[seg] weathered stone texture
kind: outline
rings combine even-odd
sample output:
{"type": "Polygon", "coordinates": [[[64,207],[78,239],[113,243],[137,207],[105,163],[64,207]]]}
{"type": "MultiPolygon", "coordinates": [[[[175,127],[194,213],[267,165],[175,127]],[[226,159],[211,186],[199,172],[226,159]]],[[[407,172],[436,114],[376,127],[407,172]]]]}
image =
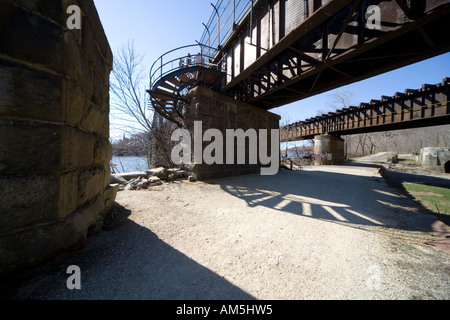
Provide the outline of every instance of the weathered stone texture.
{"type": "Polygon", "coordinates": [[[112,151],[109,141],[109,77],[112,67],[112,53],[92,0],[0,0],[0,265],[0,276],[4,275],[65,250],[82,245],[88,233],[99,230],[106,212],[112,207],[117,189],[109,186],[110,174],[109,167],[112,151]],[[82,30],[69,30],[65,24],[69,16],[66,11],[68,6],[73,4],[80,6],[82,13],[82,30]]]}
{"type": "Polygon", "coordinates": [[[419,160],[422,166],[434,172],[439,173],[450,173],[450,148],[430,147],[422,149],[419,156],[419,160]]]}
{"type": "MultiPolygon", "coordinates": [[[[270,149],[270,129],[279,129],[279,124],[280,116],[248,104],[233,99],[221,94],[206,89],[201,87],[197,87],[188,93],[187,99],[189,99],[190,103],[184,119],[186,128],[191,132],[191,136],[193,136],[195,121],[202,121],[202,137],[207,129],[216,129],[220,130],[224,138],[224,148],[223,153],[224,157],[223,164],[195,164],[191,163],[185,165],[186,169],[192,173],[194,178],[198,180],[203,180],[221,178],[233,175],[240,175],[260,172],[261,166],[258,159],[258,164],[249,164],[249,145],[248,140],[246,143],[244,164],[237,164],[238,151],[235,142],[234,160],[234,164],[226,164],[226,129],[241,129],[245,132],[249,129],[255,129],[258,135],[260,129],[267,129],[269,133],[268,145],[270,149]]],[[[202,151],[212,142],[203,142],[202,151]]]]}

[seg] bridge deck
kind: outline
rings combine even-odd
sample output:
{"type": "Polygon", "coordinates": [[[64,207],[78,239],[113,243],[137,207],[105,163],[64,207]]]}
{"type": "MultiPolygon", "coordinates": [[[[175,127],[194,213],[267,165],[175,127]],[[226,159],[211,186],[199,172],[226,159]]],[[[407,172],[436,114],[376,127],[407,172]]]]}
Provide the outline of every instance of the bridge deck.
{"type": "Polygon", "coordinates": [[[411,128],[446,124],[450,124],[450,78],[444,78],[442,83],[433,85],[425,84],[418,90],[405,89],[405,93],[396,93],[393,97],[382,96],[380,100],[373,100],[369,103],[362,103],[357,107],[346,108],[320,116],[295,123],[281,128],[281,141],[291,141],[314,138],[314,136],[324,134],[343,135],[411,128]]]}
{"type": "MultiPolygon", "coordinates": [[[[416,1],[396,0],[257,0],[222,1],[217,2],[204,34],[198,44],[200,61],[206,75],[212,69],[222,76],[215,78],[211,89],[266,110],[299,100],[450,51],[450,0],[420,0],[416,1]]],[[[185,79],[185,73],[192,72],[178,63],[185,60],[192,61],[190,55],[170,57],[185,46],[170,51],[159,58],[152,67],[150,93],[154,108],[168,119],[182,125],[184,108],[183,95],[193,86],[206,84],[185,79]],[[167,91],[171,94],[171,99],[166,99],[167,91]],[[167,74],[171,78],[161,82],[167,74]]],[[[431,106],[433,117],[409,118],[410,125],[430,124],[432,119],[444,121],[442,117],[434,117],[434,113],[441,112],[442,107],[431,106]]],[[[389,121],[388,112],[380,111],[384,116],[383,121],[389,121]]],[[[369,121],[379,123],[381,115],[369,121]]],[[[392,121],[391,128],[401,122],[392,121]]],[[[361,132],[363,127],[358,127],[354,132],[361,132]]],[[[336,130],[350,132],[350,128],[336,130]]],[[[406,116],[407,112],[402,109],[401,114],[406,116]]],[[[417,112],[411,110],[407,111],[412,115],[417,112]]]]}
{"type": "Polygon", "coordinates": [[[447,33],[450,28],[450,0],[435,0],[413,1],[411,6],[404,0],[378,1],[369,0],[317,1],[261,0],[256,2],[246,17],[223,45],[218,55],[222,54],[220,68],[226,71],[227,77],[221,88],[221,92],[265,109],[270,109],[379,74],[450,51],[450,38],[447,33]]]}

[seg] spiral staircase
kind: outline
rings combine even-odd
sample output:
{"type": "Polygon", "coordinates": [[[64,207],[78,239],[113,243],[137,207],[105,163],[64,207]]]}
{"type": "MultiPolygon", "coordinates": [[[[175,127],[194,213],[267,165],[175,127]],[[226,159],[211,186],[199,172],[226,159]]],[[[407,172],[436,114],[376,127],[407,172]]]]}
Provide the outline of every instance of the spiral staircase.
{"type": "Polygon", "coordinates": [[[187,101],[184,97],[189,90],[197,86],[203,86],[212,89],[218,84],[225,74],[218,69],[218,65],[213,63],[214,59],[209,52],[211,52],[211,48],[197,44],[182,47],[169,51],[156,60],[151,69],[150,74],[150,89],[146,91],[150,94],[150,102],[154,110],[166,119],[175,123],[181,128],[184,124],[183,120],[186,107],[187,101]],[[192,56],[185,51],[193,51],[193,49],[198,49],[198,54],[192,56]]]}

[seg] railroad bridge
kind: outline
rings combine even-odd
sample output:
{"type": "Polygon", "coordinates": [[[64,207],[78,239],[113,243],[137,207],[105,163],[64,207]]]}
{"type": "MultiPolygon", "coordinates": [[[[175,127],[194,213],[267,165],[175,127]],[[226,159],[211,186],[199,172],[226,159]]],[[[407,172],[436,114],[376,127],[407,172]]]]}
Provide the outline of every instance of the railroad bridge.
{"type": "MultiPolygon", "coordinates": [[[[47,1],[1,0],[0,5],[0,208],[0,278],[65,251],[82,246],[88,234],[100,230],[104,218],[113,205],[118,186],[110,185],[111,146],[109,142],[109,77],[113,62],[113,56],[93,1],[47,1]],[[82,19],[81,30],[71,29],[67,26],[68,4],[79,4],[79,15],[82,19]]],[[[354,0],[218,0],[198,44],[177,48],[162,55],[151,68],[149,92],[153,108],[168,120],[188,129],[194,129],[196,121],[202,121],[202,134],[212,127],[223,132],[227,129],[279,129],[279,117],[269,109],[449,51],[450,45],[450,0],[384,1],[354,0]]],[[[404,120],[419,107],[425,115],[421,120],[402,122],[400,126],[448,123],[449,110],[444,98],[425,98],[432,92],[426,87],[420,104],[418,96],[405,102],[405,108],[394,106],[395,115],[385,113],[364,121],[388,121],[389,117],[404,120]]],[[[198,179],[260,171],[259,165],[249,163],[232,165],[216,163],[212,165],[192,164],[198,179]]],[[[328,131],[335,134],[349,133],[350,115],[343,125],[347,130],[328,131]]],[[[389,108],[389,103],[400,103],[395,98],[382,103],[379,108],[389,108]]],[[[448,87],[448,80],[442,84],[429,89],[435,91],[448,87]]],[[[330,138],[319,128],[317,139],[330,138]]],[[[362,114],[365,109],[351,110],[362,114]]]]}
{"type": "Polygon", "coordinates": [[[442,83],[434,84],[423,84],[421,88],[415,89],[407,89],[403,92],[397,92],[392,96],[382,96],[377,100],[372,100],[367,103],[362,103],[358,106],[352,106],[291,124],[281,128],[281,141],[293,141],[313,138],[318,135],[332,134],[336,136],[374,132],[439,125],[450,123],[450,103],[449,99],[450,89],[450,78],[443,78],[442,83]]]}
{"type": "MultiPolygon", "coordinates": [[[[195,121],[202,121],[204,132],[211,127],[221,130],[237,128],[279,129],[279,118],[268,110],[413,63],[447,52],[450,47],[450,0],[420,0],[416,1],[398,0],[383,1],[377,0],[228,0],[220,0],[213,6],[213,14],[205,25],[205,30],[197,44],[178,48],[166,53],[156,60],[150,71],[150,86],[148,91],[153,108],[165,118],[191,130],[195,121]]],[[[430,112],[445,112],[441,117],[424,117],[419,121],[398,121],[397,129],[411,126],[448,123],[449,107],[437,109],[435,105],[430,112]]],[[[215,177],[233,173],[229,166],[209,168],[197,164],[194,171],[205,177],[215,177]]],[[[310,131],[311,135],[323,135],[323,127],[310,131]]],[[[384,112],[376,121],[387,121],[388,114],[384,112]]],[[[385,99],[382,104],[385,108],[396,99],[385,99]]],[[[370,126],[370,130],[384,128],[389,126],[370,126]]],[[[252,171],[251,166],[245,169],[241,166],[234,169],[252,171]]],[[[303,123],[316,124],[325,118],[303,123]]],[[[405,108],[393,118],[407,113],[405,108]]],[[[343,130],[335,130],[335,135],[343,134],[343,130]]],[[[421,104],[414,100],[415,108],[421,104]]],[[[364,112],[365,108],[359,108],[357,112],[364,112]]],[[[416,113],[410,109],[410,115],[416,113]]]]}
{"type": "Polygon", "coordinates": [[[280,131],[280,140],[286,142],[307,139],[315,139],[315,145],[314,152],[320,160],[315,163],[324,164],[341,164],[345,161],[344,148],[344,140],[340,137],[344,135],[394,130],[446,124],[450,123],[450,103],[449,99],[450,89],[450,78],[444,78],[441,84],[423,84],[421,88],[415,89],[407,89],[403,92],[396,92],[394,96],[383,96],[377,100],[372,100],[368,103],[362,103],[358,106],[352,106],[309,119],[284,126],[280,131]]]}

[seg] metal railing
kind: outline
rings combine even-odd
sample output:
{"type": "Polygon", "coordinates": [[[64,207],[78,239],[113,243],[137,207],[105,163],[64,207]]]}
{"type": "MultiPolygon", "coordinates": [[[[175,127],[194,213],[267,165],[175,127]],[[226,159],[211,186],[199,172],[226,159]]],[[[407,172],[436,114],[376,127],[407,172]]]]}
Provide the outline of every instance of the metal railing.
{"type": "Polygon", "coordinates": [[[258,0],[217,0],[216,4],[211,4],[213,8],[213,12],[209,19],[207,24],[203,23],[205,30],[197,44],[182,46],[169,51],[165,53],[156,60],[151,67],[150,72],[150,90],[165,76],[183,68],[202,65],[201,66],[217,69],[220,64],[219,60],[223,61],[223,57],[216,57],[221,46],[226,42],[233,32],[236,25],[239,25],[240,21],[249,13],[258,0]]]}
{"type": "Polygon", "coordinates": [[[218,50],[228,39],[234,29],[253,7],[258,0],[218,0],[215,4],[211,4],[213,8],[213,12],[208,21],[207,24],[202,23],[205,27],[205,30],[202,35],[199,42],[205,44],[210,47],[215,48],[214,54],[216,54],[218,50]]]}
{"type": "Polygon", "coordinates": [[[188,45],[176,48],[165,53],[157,59],[155,61],[152,65],[150,71],[150,90],[154,89],[153,87],[165,76],[175,71],[195,66],[200,67],[217,68],[217,65],[212,63],[214,52],[213,48],[197,43],[197,44],[188,45]]]}

